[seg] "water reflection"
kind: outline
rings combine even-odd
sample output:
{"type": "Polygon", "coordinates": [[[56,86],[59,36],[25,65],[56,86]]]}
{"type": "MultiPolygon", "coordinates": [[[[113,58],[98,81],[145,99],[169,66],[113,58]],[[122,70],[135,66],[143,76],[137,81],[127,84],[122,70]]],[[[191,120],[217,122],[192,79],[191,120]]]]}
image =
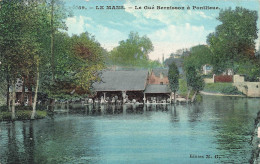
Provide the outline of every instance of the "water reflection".
{"type": "Polygon", "coordinates": [[[176,105],[173,105],[168,107],[170,109],[172,117],[171,116],[171,121],[174,122],[179,122],[180,121],[179,114],[176,108],[176,105]]]}
{"type": "Polygon", "coordinates": [[[251,156],[251,147],[250,143],[255,118],[260,106],[258,99],[254,99],[219,97],[210,97],[204,97],[202,104],[186,105],[157,105],[153,104],[145,105],[104,105],[94,106],[92,105],[82,106],[82,104],[69,106],[69,110],[66,110],[68,105],[57,106],[53,115],[47,119],[40,120],[9,123],[5,122],[0,122],[0,158],[0,163],[112,163],[217,163],[248,163],[251,156]],[[190,154],[205,155],[223,155],[221,159],[193,159],[189,158],[190,154]]]}
{"type": "Polygon", "coordinates": [[[200,121],[200,117],[201,118],[204,111],[204,107],[203,105],[195,104],[191,104],[193,105],[189,105],[188,108],[188,113],[189,121],[192,122],[200,121]]]}
{"type": "Polygon", "coordinates": [[[16,132],[15,123],[11,123],[11,124],[12,125],[8,126],[8,144],[7,161],[9,163],[20,163],[19,155],[18,150],[19,150],[16,139],[16,132]]]}

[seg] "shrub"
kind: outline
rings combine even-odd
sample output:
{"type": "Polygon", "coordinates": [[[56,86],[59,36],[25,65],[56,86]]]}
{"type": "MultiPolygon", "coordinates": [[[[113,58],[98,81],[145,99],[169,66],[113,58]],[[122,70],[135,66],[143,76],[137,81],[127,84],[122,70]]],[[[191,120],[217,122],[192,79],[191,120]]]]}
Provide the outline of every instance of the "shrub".
{"type": "Polygon", "coordinates": [[[0,112],[8,111],[8,109],[6,105],[2,105],[4,106],[0,106],[0,112]]]}
{"type": "Polygon", "coordinates": [[[32,110],[32,106],[21,106],[19,105],[14,108],[17,110],[32,110]]]}
{"type": "Polygon", "coordinates": [[[205,92],[220,93],[225,94],[238,95],[242,95],[243,93],[239,91],[238,90],[235,86],[232,85],[232,83],[209,83],[205,85],[204,90],[205,92]]]}
{"type": "Polygon", "coordinates": [[[184,79],[179,79],[179,87],[178,94],[183,97],[186,97],[188,91],[187,84],[186,80],[184,79]]]}
{"type": "MultiPolygon", "coordinates": [[[[31,117],[32,111],[30,110],[18,110],[15,112],[16,120],[29,120],[31,117]]],[[[6,111],[4,112],[0,112],[0,121],[10,121],[11,119],[11,112],[6,111]]],[[[47,116],[47,112],[46,111],[42,111],[38,110],[37,109],[35,119],[41,119],[47,116]]]]}

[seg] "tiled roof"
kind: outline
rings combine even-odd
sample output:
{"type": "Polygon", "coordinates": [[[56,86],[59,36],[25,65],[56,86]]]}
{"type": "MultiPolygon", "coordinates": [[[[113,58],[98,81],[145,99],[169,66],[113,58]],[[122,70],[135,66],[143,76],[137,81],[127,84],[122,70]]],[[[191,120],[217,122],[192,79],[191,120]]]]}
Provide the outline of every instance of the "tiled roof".
{"type": "Polygon", "coordinates": [[[101,82],[97,82],[93,84],[94,90],[97,91],[141,91],[145,90],[146,80],[147,82],[148,71],[146,70],[141,70],[137,71],[103,71],[101,77],[101,82]]]}
{"type": "Polygon", "coordinates": [[[154,72],[155,76],[160,77],[160,73],[164,74],[162,75],[164,76],[168,76],[168,69],[167,68],[163,68],[161,69],[153,69],[152,72],[154,72]]]}
{"type": "Polygon", "coordinates": [[[170,89],[168,85],[162,85],[156,84],[158,85],[154,84],[156,85],[147,85],[147,86],[144,93],[171,93],[170,89]]]}

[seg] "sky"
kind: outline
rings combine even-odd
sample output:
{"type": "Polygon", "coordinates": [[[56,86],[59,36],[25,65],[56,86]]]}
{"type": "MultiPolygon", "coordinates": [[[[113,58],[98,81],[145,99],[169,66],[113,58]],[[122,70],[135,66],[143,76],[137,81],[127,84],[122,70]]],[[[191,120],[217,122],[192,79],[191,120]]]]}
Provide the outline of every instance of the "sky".
{"type": "MultiPolygon", "coordinates": [[[[216,19],[219,13],[220,9],[225,9],[230,7],[234,9],[237,6],[243,7],[252,10],[260,11],[260,4],[259,0],[64,0],[66,8],[71,11],[72,14],[65,20],[68,30],[69,35],[75,34],[79,34],[86,31],[92,34],[103,47],[109,51],[118,46],[119,41],[127,39],[129,34],[131,31],[138,32],[141,37],[145,35],[151,39],[155,50],[149,54],[149,58],[153,60],[162,59],[163,54],[166,59],[172,53],[179,49],[188,48],[200,44],[206,44],[206,38],[208,34],[215,31],[216,26],[221,23],[216,19]],[[125,9],[112,10],[106,9],[100,10],[95,7],[105,6],[124,6],[125,9]],[[156,6],[170,7],[184,7],[184,10],[177,9],[171,10],[158,10],[156,6]],[[202,9],[193,9],[193,6],[201,7],[205,6],[218,7],[219,9],[206,10],[202,9]],[[154,7],[154,9],[145,9],[145,5],[150,8],[154,7]],[[86,9],[78,9],[83,6],[86,9]],[[142,9],[135,9],[135,7],[140,8],[142,9]],[[186,8],[190,6],[190,10],[186,8]]],[[[259,47],[259,39],[257,39],[257,45],[255,46],[259,47]]],[[[258,30],[259,28],[259,18],[258,20],[258,30]]]]}

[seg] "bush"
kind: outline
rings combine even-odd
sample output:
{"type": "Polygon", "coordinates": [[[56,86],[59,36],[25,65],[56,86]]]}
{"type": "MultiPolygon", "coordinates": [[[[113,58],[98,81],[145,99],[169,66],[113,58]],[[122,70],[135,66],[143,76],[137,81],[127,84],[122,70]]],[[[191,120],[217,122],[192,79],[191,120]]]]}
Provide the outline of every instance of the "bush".
{"type": "MultiPolygon", "coordinates": [[[[16,120],[30,120],[32,112],[31,110],[18,110],[15,112],[16,120]]],[[[7,111],[3,111],[5,112],[0,112],[0,121],[10,121],[11,119],[11,112],[7,111]]],[[[35,119],[41,119],[47,116],[47,112],[46,111],[42,111],[38,110],[36,112],[35,119]]]]}
{"type": "Polygon", "coordinates": [[[238,90],[235,86],[232,85],[232,83],[210,83],[206,84],[203,91],[207,92],[216,93],[228,94],[235,95],[242,95],[243,93],[239,91],[238,90]]]}
{"type": "Polygon", "coordinates": [[[179,87],[178,94],[183,97],[186,97],[188,91],[187,84],[186,80],[184,79],[179,79],[179,87]]]}
{"type": "Polygon", "coordinates": [[[23,106],[17,105],[19,106],[15,106],[15,110],[28,110],[32,111],[32,106],[23,106]]]}
{"type": "Polygon", "coordinates": [[[6,105],[2,105],[4,106],[0,106],[0,112],[8,111],[8,109],[6,105]]]}
{"type": "Polygon", "coordinates": [[[203,99],[201,94],[197,94],[195,99],[197,103],[198,102],[202,102],[203,99]]]}

